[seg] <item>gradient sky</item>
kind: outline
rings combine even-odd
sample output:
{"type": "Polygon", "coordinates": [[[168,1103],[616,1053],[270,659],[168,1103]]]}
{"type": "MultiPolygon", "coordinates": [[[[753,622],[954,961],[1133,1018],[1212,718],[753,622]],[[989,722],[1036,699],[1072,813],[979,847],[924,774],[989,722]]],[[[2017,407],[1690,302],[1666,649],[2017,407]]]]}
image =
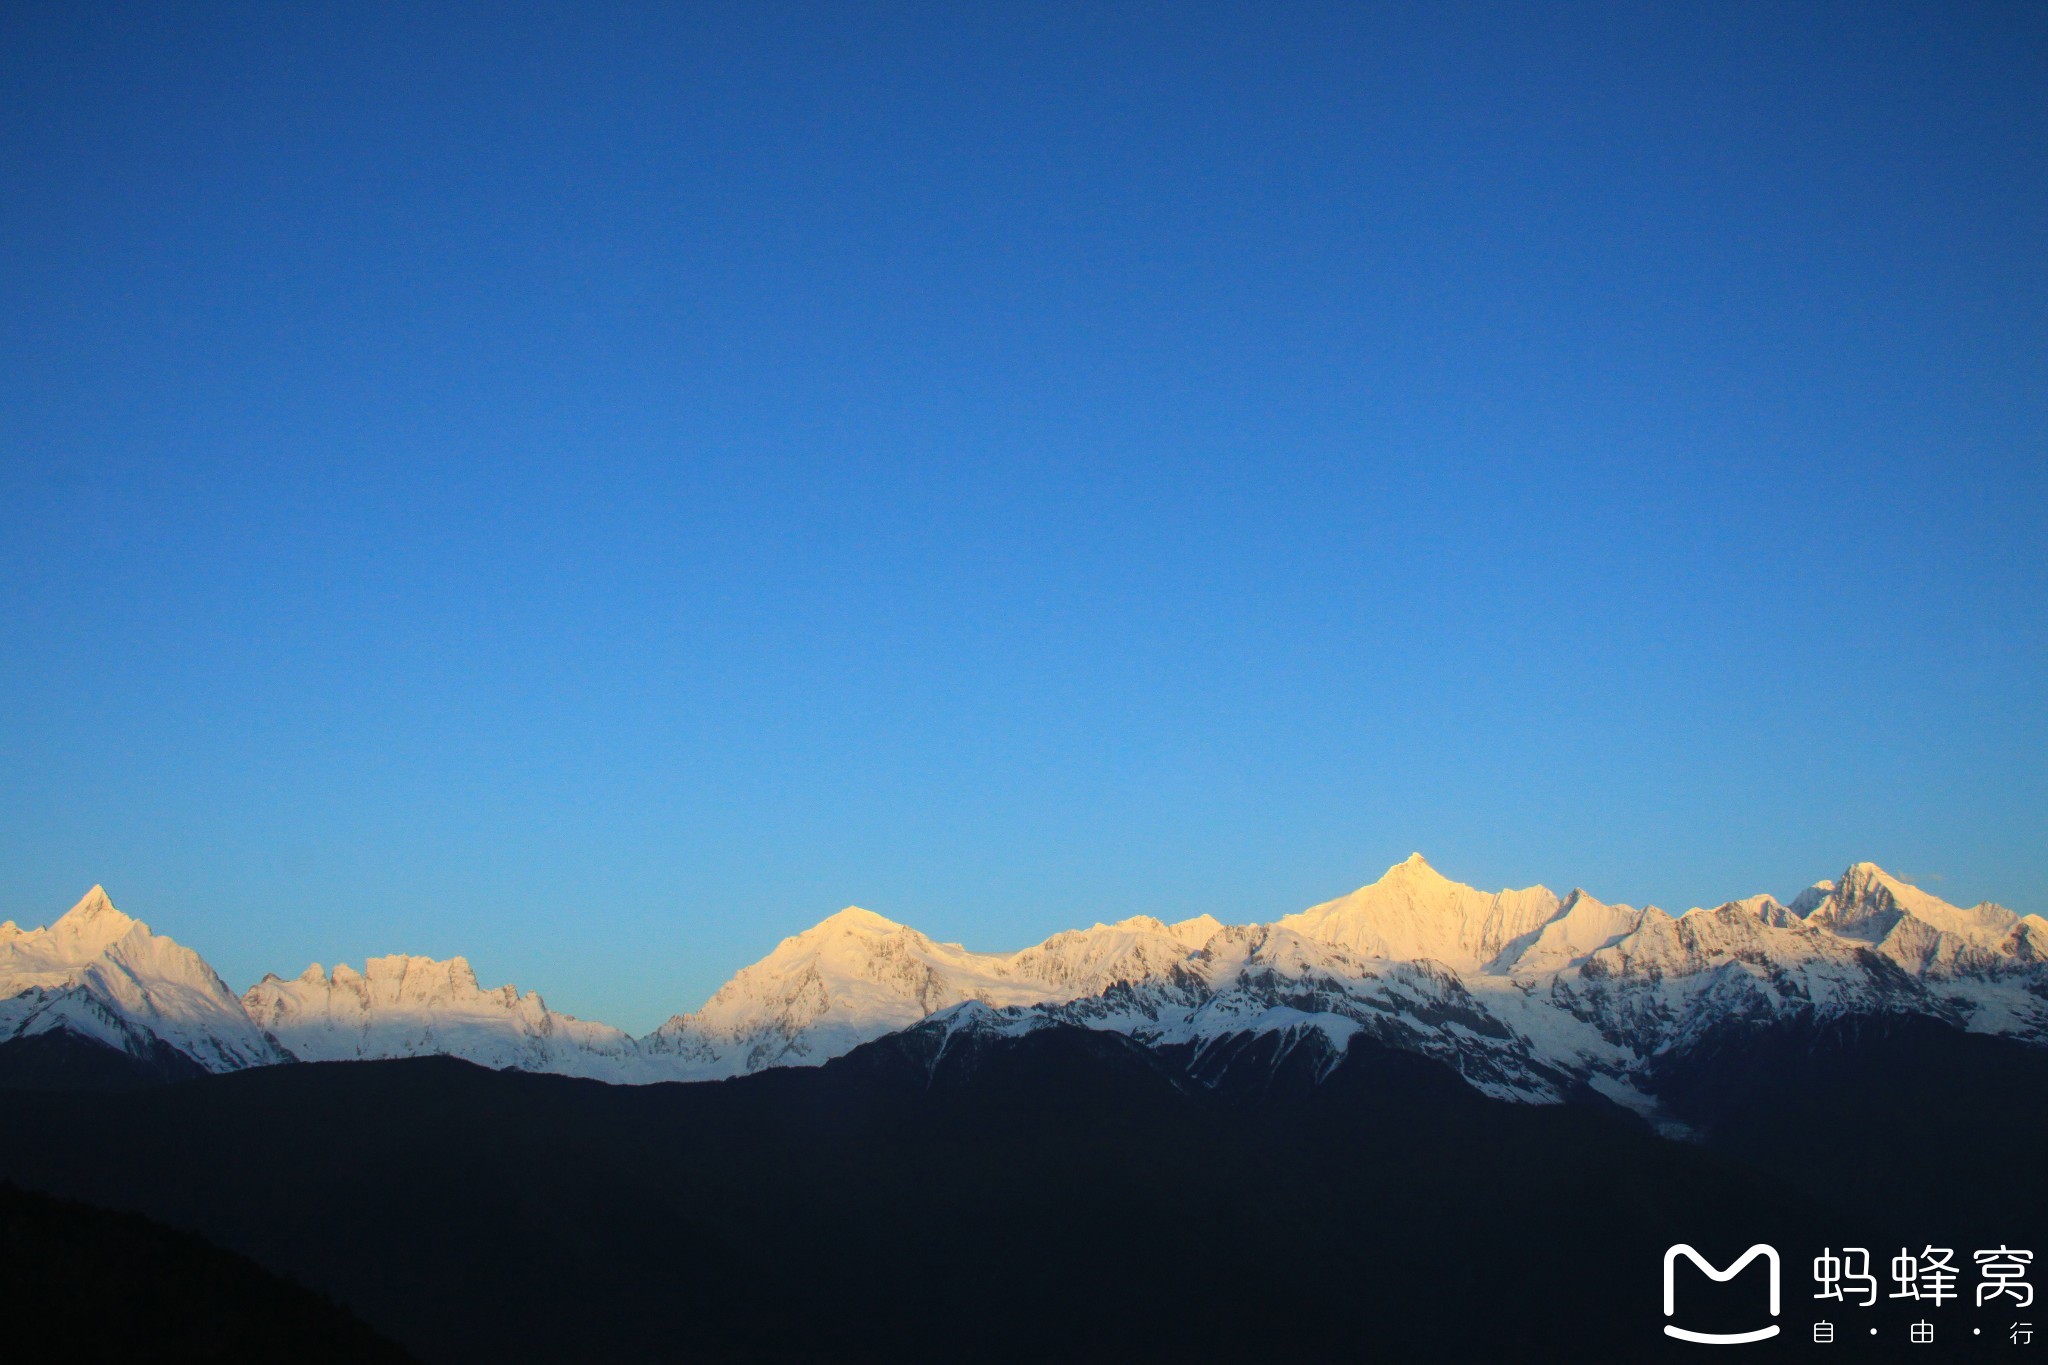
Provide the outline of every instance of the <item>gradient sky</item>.
{"type": "Polygon", "coordinates": [[[2040,4],[1812,5],[85,5],[12,2],[0,26],[0,916],[44,923],[92,884],[216,964],[232,984],[382,952],[455,953],[576,1013],[644,1031],[792,933],[850,902],[985,949],[1132,913],[1265,920],[1351,889],[1417,848],[1456,878],[1682,907],[1799,886],[1869,857],[1949,898],[2048,913],[2048,17],[2040,4]]]}

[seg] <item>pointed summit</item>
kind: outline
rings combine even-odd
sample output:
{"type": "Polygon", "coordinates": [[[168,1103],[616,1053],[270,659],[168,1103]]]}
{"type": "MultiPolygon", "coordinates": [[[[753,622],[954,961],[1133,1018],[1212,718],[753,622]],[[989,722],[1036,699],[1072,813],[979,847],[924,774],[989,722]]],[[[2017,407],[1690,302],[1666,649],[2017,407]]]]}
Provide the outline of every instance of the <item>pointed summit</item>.
{"type": "Polygon", "coordinates": [[[1873,862],[1853,863],[1835,888],[1807,917],[1808,921],[1842,936],[1878,945],[1906,919],[1981,947],[1990,947],[2012,931],[2019,919],[2012,911],[1987,901],[1968,908],[1957,907],[1885,871],[1873,862]]]}
{"type": "Polygon", "coordinates": [[[1540,886],[1489,894],[1441,876],[1419,852],[1389,869],[1378,881],[1342,897],[1283,918],[1278,925],[1319,941],[1334,944],[1366,957],[1394,960],[1433,960],[1460,971],[1475,971],[1494,959],[1510,941],[1541,926],[1556,914],[1561,904],[1554,894],[1540,886]]]}
{"type": "Polygon", "coordinates": [[[886,933],[901,930],[904,926],[884,916],[857,906],[848,906],[822,920],[809,932],[814,932],[828,928],[876,933],[886,933]]]}
{"type": "Polygon", "coordinates": [[[200,955],[116,909],[102,886],[95,885],[68,911],[45,928],[0,934],[0,1007],[12,1007],[0,1027],[0,1036],[21,1036],[58,1029],[139,1057],[165,1046],[212,1072],[288,1060],[279,1047],[252,1024],[239,1002],[200,955]]]}
{"type": "Polygon", "coordinates": [[[917,931],[859,906],[847,906],[804,930],[781,940],[768,956],[742,971],[720,991],[728,990],[751,973],[778,972],[816,961],[828,961],[844,966],[865,961],[898,941],[926,944],[930,941],[917,931]]]}
{"type": "Polygon", "coordinates": [[[1936,900],[1909,883],[1888,873],[1874,862],[1860,861],[1851,865],[1842,875],[1837,884],[1835,899],[1843,903],[1858,903],[1889,898],[1936,900]]]}
{"type": "Polygon", "coordinates": [[[1844,873],[1840,881],[1845,890],[1854,888],[1860,891],[1879,886],[1901,886],[1907,884],[1887,873],[1876,862],[1860,861],[1851,865],[1844,873]]]}
{"type": "Polygon", "coordinates": [[[53,940],[64,945],[69,952],[88,956],[97,954],[126,935],[138,922],[116,909],[102,886],[96,884],[68,911],[51,925],[49,931],[53,940]]]}
{"type": "Polygon", "coordinates": [[[1412,852],[1407,858],[1389,868],[1379,881],[1383,883],[1393,880],[1419,880],[1448,883],[1448,879],[1444,878],[1427,860],[1421,852],[1412,852]]]}
{"type": "Polygon", "coordinates": [[[96,883],[57,923],[72,921],[79,923],[89,922],[105,916],[114,916],[124,919],[128,918],[115,908],[103,886],[96,883]]]}

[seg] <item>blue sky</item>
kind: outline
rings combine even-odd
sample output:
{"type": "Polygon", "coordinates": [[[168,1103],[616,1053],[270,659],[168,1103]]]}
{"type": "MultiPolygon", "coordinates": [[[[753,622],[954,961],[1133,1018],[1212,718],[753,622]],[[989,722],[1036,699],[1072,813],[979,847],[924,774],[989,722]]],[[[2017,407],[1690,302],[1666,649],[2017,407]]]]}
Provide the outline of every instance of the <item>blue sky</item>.
{"type": "Polygon", "coordinates": [[[1683,906],[1799,885],[1869,857],[1951,899],[2048,908],[2048,10],[1945,3],[1918,6],[714,5],[6,6],[0,42],[0,916],[42,923],[91,884],[208,956],[232,982],[388,951],[458,954],[581,1015],[645,1030],[796,930],[849,902],[991,949],[1135,912],[1264,920],[1353,888],[1416,848],[1452,877],[1683,906]]]}

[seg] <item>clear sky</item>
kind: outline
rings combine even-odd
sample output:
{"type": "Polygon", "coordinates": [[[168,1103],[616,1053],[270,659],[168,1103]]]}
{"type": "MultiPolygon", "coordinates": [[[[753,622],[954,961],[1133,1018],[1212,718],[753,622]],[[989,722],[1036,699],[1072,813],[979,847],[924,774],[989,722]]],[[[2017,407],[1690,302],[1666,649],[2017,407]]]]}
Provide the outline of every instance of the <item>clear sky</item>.
{"type": "Polygon", "coordinates": [[[1351,889],[1418,848],[1449,876],[1682,907],[1799,886],[1869,857],[1949,898],[2048,912],[2048,16],[2041,4],[1643,5],[85,5],[10,2],[0,26],[0,916],[44,923],[96,880],[125,908],[205,953],[232,983],[387,951],[457,954],[574,1012],[644,1031],[792,933],[850,902],[985,949],[1132,913],[1265,920],[1351,889]]]}

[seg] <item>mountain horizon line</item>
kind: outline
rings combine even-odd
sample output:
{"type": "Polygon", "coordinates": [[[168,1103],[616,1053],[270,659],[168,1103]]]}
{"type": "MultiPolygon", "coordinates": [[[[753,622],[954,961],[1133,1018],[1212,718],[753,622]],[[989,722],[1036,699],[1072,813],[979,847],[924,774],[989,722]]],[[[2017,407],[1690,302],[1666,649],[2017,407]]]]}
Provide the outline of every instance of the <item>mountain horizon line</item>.
{"type": "MultiPolygon", "coordinates": [[[[1498,896],[1550,896],[1566,907],[1579,900],[1596,900],[1586,888],[1576,885],[1561,898],[1541,883],[1486,894],[1476,887],[1444,876],[1419,850],[1388,867],[1377,880],[1363,884],[1350,893],[1296,913],[1306,914],[1339,904],[1400,879],[1419,876],[1458,890],[1498,896]]],[[[1766,897],[1790,909],[1798,910],[1800,900],[1814,892],[1832,890],[1839,880],[1873,874],[1887,882],[1938,900],[1906,877],[1888,872],[1873,861],[1861,860],[1850,864],[1840,879],[1820,879],[1782,902],[1764,892],[1722,901],[1712,907],[1694,905],[1673,918],[1709,912],[1722,906],[1752,904],[1766,897]]],[[[364,958],[365,969],[359,973],[345,960],[338,960],[331,970],[315,959],[294,978],[267,971],[254,985],[291,980],[310,980],[315,973],[329,982],[342,972],[351,977],[369,977],[371,963],[423,963],[442,968],[459,964],[475,980],[467,955],[457,953],[441,959],[428,954],[399,952],[364,958]]],[[[942,947],[965,948],[960,941],[935,939],[909,924],[851,902],[807,927],[778,941],[778,948],[835,925],[858,924],[886,930],[909,930],[942,947]]],[[[151,929],[146,921],[119,911],[102,883],[94,883],[71,908],[47,925],[24,931],[14,919],[0,920],[0,945],[11,935],[46,931],[81,913],[89,917],[110,913],[124,923],[151,929]]],[[[1166,930],[1212,926],[1217,929],[1231,926],[1207,913],[1170,923],[1145,912],[1112,921],[1097,921],[1087,929],[1061,929],[1035,944],[1009,951],[991,950],[982,956],[1016,956],[1067,934],[1151,924],[1166,930]]],[[[490,989],[492,993],[513,989],[518,995],[538,994],[537,986],[521,990],[513,983],[490,989]]],[[[1969,909],[2004,908],[2001,903],[1984,900],[1969,909]]],[[[1643,910],[1661,910],[1655,902],[1646,902],[1643,910]]],[[[2040,920],[2036,914],[2022,918],[2040,920]]],[[[716,989],[705,1003],[716,997],[716,989]]]]}
{"type": "Polygon", "coordinates": [[[1060,1024],[1123,1033],[1150,1046],[1214,1057],[1261,1037],[1323,1075],[1359,1035],[1438,1059],[1487,1094],[1540,1103],[1592,1091],[1647,1113],[1656,1109],[1645,1079],[1659,1055],[1733,1019],[1919,1013],[1967,1030],[2048,1041],[2048,921],[1987,902],[1958,908],[1864,861],[1783,901],[1765,893],[1679,914],[1600,901],[1580,887],[1561,898],[1541,885],[1489,893],[1444,877],[1417,852],[1358,890],[1264,924],[1227,925],[1207,914],[1170,924],[1150,914],[1063,931],[1012,953],[979,953],[852,905],[785,939],[691,1010],[640,1036],[551,1009],[535,988],[482,987],[467,959],[394,954],[263,978],[237,996],[199,954],[118,910],[100,884],[47,928],[0,923],[0,1047],[58,1035],[112,1050],[166,1074],[304,1062],[449,1054],[487,1065],[626,1083],[721,1079],[774,1067],[817,1065],[894,1032],[929,1026],[941,1048],[958,1030],[1014,1034],[1060,1024]]]}

